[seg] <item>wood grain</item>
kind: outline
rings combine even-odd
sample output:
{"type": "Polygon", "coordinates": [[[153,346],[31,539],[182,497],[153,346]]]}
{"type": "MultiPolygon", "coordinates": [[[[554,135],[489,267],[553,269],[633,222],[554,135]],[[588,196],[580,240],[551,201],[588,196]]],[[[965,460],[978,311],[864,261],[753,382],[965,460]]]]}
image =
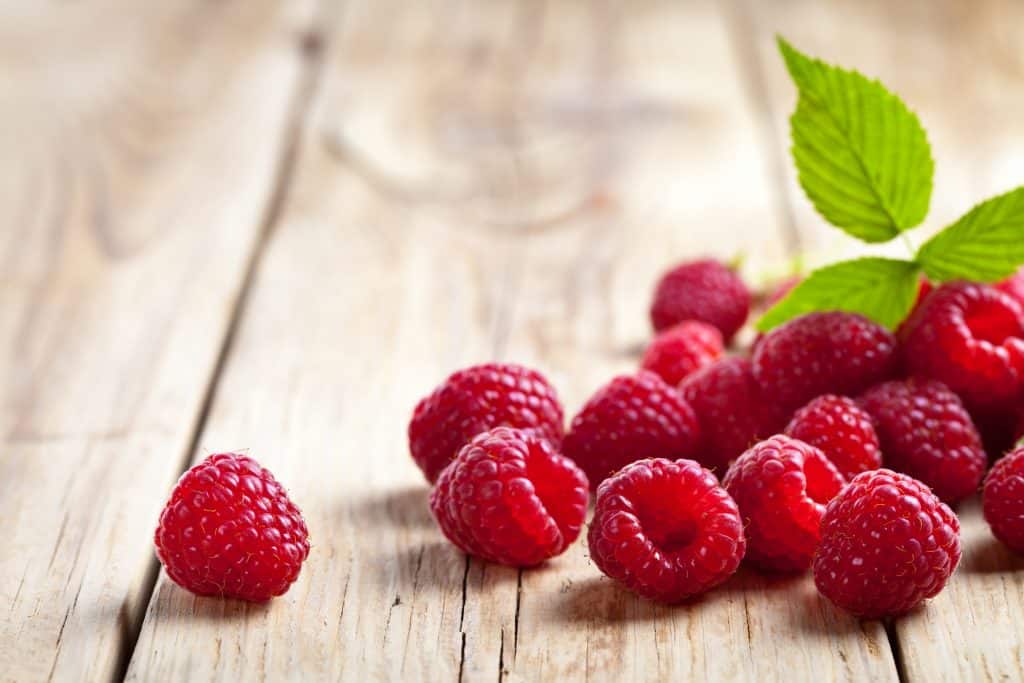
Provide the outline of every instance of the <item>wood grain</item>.
{"type": "Polygon", "coordinates": [[[571,411],[614,373],[631,369],[649,332],[645,308],[652,281],[671,261],[708,252],[727,258],[743,249],[754,277],[785,258],[786,233],[759,142],[755,112],[741,87],[724,20],[715,4],[570,2],[414,3],[369,0],[347,4],[337,23],[313,117],[304,134],[295,182],[262,261],[195,458],[217,449],[244,447],[274,471],[306,514],[315,546],[301,578],[287,595],[263,607],[194,598],[160,576],[128,674],[130,680],[280,678],[420,680],[714,679],[732,675],[781,680],[800,672],[817,679],[896,678],[894,662],[881,624],[847,620],[819,600],[806,578],[780,583],[746,574],[696,604],[659,608],[618,589],[589,562],[582,542],[544,568],[522,572],[466,559],[443,540],[426,511],[427,487],[408,457],[404,429],[415,401],[458,366],[498,357],[537,366],[553,379],[571,411]]]}
{"type": "MultiPolygon", "coordinates": [[[[919,1],[898,3],[841,1],[826,4],[800,0],[766,5],[753,2],[734,4],[733,25],[738,41],[752,45],[744,61],[749,82],[766,96],[765,112],[774,130],[775,157],[785,158],[785,177],[778,177],[812,263],[829,262],[865,249],[818,217],[801,193],[788,159],[788,116],[795,105],[795,94],[773,44],[777,31],[803,50],[874,76],[900,94],[919,115],[932,143],[936,169],[930,215],[923,227],[910,234],[916,243],[957,218],[975,203],[1024,183],[1024,57],[1018,33],[1024,22],[1024,5],[998,0],[968,3],[919,1]]],[[[993,540],[974,501],[960,508],[965,558],[947,590],[923,609],[893,623],[906,681],[968,680],[1017,680],[1024,677],[1024,660],[1020,646],[1024,633],[1017,609],[1024,603],[1023,566],[993,540]]],[[[906,258],[906,249],[899,241],[880,250],[906,258]]]]}
{"type": "Polygon", "coordinates": [[[123,672],[153,580],[152,531],[164,491],[181,470],[253,254],[286,143],[289,121],[303,71],[301,40],[309,25],[309,3],[246,2],[216,3],[4,3],[0,25],[0,281],[0,522],[4,530],[0,545],[0,680],[107,680],[123,672]]]}

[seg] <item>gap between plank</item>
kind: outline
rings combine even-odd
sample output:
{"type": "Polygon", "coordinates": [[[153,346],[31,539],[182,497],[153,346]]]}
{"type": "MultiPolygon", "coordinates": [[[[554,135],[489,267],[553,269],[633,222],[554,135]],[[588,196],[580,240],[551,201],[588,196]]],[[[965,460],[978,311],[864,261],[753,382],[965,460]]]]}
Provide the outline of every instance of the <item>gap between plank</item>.
{"type": "MultiPolygon", "coordinates": [[[[232,350],[258,268],[274,230],[280,218],[296,167],[307,117],[320,85],[328,42],[324,29],[331,26],[328,10],[321,3],[308,27],[302,34],[297,47],[301,64],[297,87],[286,121],[283,147],[270,186],[270,196],[241,283],[235,296],[217,357],[203,392],[203,396],[191,432],[191,437],[179,464],[178,473],[183,473],[188,469],[206,425],[227,360],[232,350]]],[[[135,623],[123,629],[124,647],[114,672],[113,680],[124,681],[137,645],[159,575],[159,562],[154,554],[151,558],[144,577],[140,602],[142,613],[135,623]]]]}
{"type": "Polygon", "coordinates": [[[775,111],[772,106],[765,66],[758,54],[756,43],[758,36],[752,17],[755,10],[747,0],[730,0],[719,5],[727,35],[737,59],[742,88],[750,103],[751,110],[755,113],[755,127],[766,157],[765,164],[775,191],[771,193],[778,221],[781,227],[784,250],[791,259],[797,257],[803,249],[803,241],[788,194],[788,180],[785,170],[789,156],[778,142],[774,128],[775,111]]]}

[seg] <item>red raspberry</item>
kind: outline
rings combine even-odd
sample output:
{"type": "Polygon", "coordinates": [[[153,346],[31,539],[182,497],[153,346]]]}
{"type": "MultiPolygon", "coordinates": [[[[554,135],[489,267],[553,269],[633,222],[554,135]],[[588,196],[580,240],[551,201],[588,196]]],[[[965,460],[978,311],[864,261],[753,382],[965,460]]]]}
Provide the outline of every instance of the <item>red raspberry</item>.
{"type": "Polygon", "coordinates": [[[835,311],[808,314],[790,321],[768,333],[753,352],[753,374],[766,394],[792,412],[816,397],[828,393],[852,395],[893,376],[896,368],[895,339],[891,333],[879,325],[858,314],[835,311]]]}
{"type": "Polygon", "coordinates": [[[941,591],[958,564],[961,556],[959,521],[954,513],[923,484],[910,477],[884,468],[859,474],[828,505],[821,523],[821,541],[813,563],[813,573],[818,590],[833,603],[858,617],[871,619],[904,614],[941,591]]]}
{"type": "Polygon", "coordinates": [[[727,344],[744,323],[749,313],[751,296],[747,287],[737,274],[718,261],[711,259],[705,259],[681,264],[664,274],[656,286],[650,313],[652,323],[655,330],[660,331],[685,320],[691,319],[708,323],[718,328],[727,344]]]}
{"type": "Polygon", "coordinates": [[[939,379],[959,395],[971,408],[984,408],[1018,400],[1024,393],[1024,310],[1012,297],[990,286],[961,282],[945,284],[931,294],[907,323],[903,357],[911,374],[939,379]]]}
{"type": "Polygon", "coordinates": [[[851,399],[830,394],[826,394],[815,399],[798,411],[785,429],[785,433],[820,449],[836,467],[843,476],[849,479],[864,471],[881,468],[882,456],[879,441],[870,416],[851,399]]]}
{"type": "Polygon", "coordinates": [[[157,554],[171,580],[197,595],[218,595],[252,601],[263,601],[284,594],[297,577],[310,549],[307,527],[300,512],[271,473],[249,457],[236,453],[213,454],[182,475],[161,515],[154,537],[157,554]]]}
{"type": "Polygon", "coordinates": [[[571,460],[555,452],[547,440],[522,430],[499,427],[476,436],[441,473],[430,497],[431,510],[445,536],[464,552],[490,561],[513,566],[532,566],[560,554],[578,537],[584,521],[588,502],[588,485],[585,475],[571,460]]]}
{"type": "Polygon", "coordinates": [[[470,367],[456,372],[417,405],[408,428],[411,455],[430,483],[434,483],[441,471],[475,435],[497,426],[528,429],[549,440],[554,448],[560,448],[564,426],[564,414],[555,390],[539,372],[517,365],[501,363],[491,363],[470,367]]]}
{"type": "Polygon", "coordinates": [[[1024,307],[1024,267],[1017,271],[1017,272],[1001,282],[995,285],[996,288],[1008,294],[1018,302],[1021,307],[1024,307]]]}
{"type": "Polygon", "coordinates": [[[648,347],[641,362],[642,368],[656,373],[672,386],[676,386],[683,378],[701,368],[711,364],[723,354],[723,341],[720,332],[713,326],[696,321],[684,321],[658,334],[648,347]]]}
{"type": "Polygon", "coordinates": [[[593,490],[607,477],[626,465],[644,457],[664,457],[672,459],[689,457],[695,452],[699,437],[699,427],[692,409],[676,390],[655,374],[641,370],[636,376],[618,376],[596,392],[574,418],[564,442],[564,454],[574,460],[586,473],[593,490]]]}
{"type": "Polygon", "coordinates": [[[729,469],[723,484],[738,506],[743,520],[748,546],[746,559],[763,570],[783,572],[801,572],[809,568],[820,537],[819,526],[826,505],[840,490],[847,481],[822,452],[815,447],[783,435],[777,435],[755,445],[738,458],[729,469]]]}
{"type": "Polygon", "coordinates": [[[589,527],[588,540],[591,557],[601,571],[642,596],[665,603],[674,603],[707,591],[724,581],[736,571],[746,548],[742,524],[736,504],[711,473],[694,461],[654,458],[634,462],[603,482],[598,491],[594,515],[589,527]]]}
{"type": "Polygon", "coordinates": [[[942,500],[952,504],[961,500],[976,491],[983,475],[987,462],[979,434],[958,397],[940,382],[918,378],[888,382],[874,387],[861,396],[860,404],[873,418],[886,464],[927,484],[942,500]]]}
{"type": "Polygon", "coordinates": [[[750,360],[743,358],[734,357],[723,359],[687,377],[680,385],[680,392],[693,408],[700,426],[701,440],[696,457],[703,465],[721,473],[725,472],[730,462],[759,440],[780,431],[787,421],[787,415],[780,410],[776,403],[763,394],[753,376],[750,360]]]}
{"type": "Polygon", "coordinates": [[[1009,453],[995,464],[985,479],[982,495],[983,514],[995,537],[1015,553],[1024,554],[1024,446],[1009,453]]]}

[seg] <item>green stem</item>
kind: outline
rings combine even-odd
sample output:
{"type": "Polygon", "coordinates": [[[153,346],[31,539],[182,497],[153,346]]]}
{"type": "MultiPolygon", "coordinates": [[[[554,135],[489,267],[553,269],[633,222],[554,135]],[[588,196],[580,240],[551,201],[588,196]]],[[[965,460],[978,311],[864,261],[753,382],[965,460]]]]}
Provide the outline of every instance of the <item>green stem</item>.
{"type": "Polygon", "coordinates": [[[901,232],[900,235],[909,252],[912,259],[916,256],[916,248],[909,236],[906,232],[901,232]]]}

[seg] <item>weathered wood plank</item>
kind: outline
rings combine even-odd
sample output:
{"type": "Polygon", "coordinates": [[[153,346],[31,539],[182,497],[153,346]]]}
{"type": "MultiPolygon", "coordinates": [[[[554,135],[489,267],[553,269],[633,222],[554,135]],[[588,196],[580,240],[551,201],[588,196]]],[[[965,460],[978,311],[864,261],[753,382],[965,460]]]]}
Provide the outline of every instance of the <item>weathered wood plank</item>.
{"type": "Polygon", "coordinates": [[[194,598],[160,577],[129,672],[131,679],[238,677],[448,680],[600,678],[791,676],[795,668],[821,678],[896,677],[882,626],[859,625],[820,605],[805,578],[783,588],[746,574],[694,606],[659,608],[617,589],[588,561],[583,542],[543,569],[520,572],[466,559],[444,541],[426,513],[427,487],[408,457],[404,429],[414,402],[452,369],[495,357],[540,366],[562,390],[570,412],[614,372],[635,367],[637,347],[647,338],[646,300],[657,273],[673,260],[710,251],[724,257],[744,249],[753,274],[785,257],[784,239],[751,112],[742,92],[722,18],[713,4],[522,2],[412,4],[391,0],[347,4],[338,24],[314,115],[304,137],[296,183],[265,256],[195,458],[213,449],[246,447],[277,474],[306,514],[315,545],[302,577],[287,595],[262,608],[194,598]]]}
{"type": "Polygon", "coordinates": [[[153,580],[152,528],[161,504],[160,495],[181,470],[259,236],[287,138],[289,117],[302,75],[301,39],[309,27],[309,2],[137,3],[108,1],[88,3],[6,3],[0,21],[0,298],[0,601],[0,679],[110,679],[124,669],[153,580]]]}
{"type": "MultiPolygon", "coordinates": [[[[784,188],[812,263],[828,262],[864,250],[851,239],[823,222],[802,195],[788,158],[788,116],[795,104],[795,94],[776,52],[772,36],[779,31],[803,50],[876,77],[898,92],[918,114],[927,130],[937,164],[929,219],[910,235],[915,243],[957,218],[975,202],[1022,184],[1024,175],[1024,55],[1014,32],[1024,21],[1024,6],[999,0],[969,3],[916,1],[893,4],[885,1],[820,3],[801,0],[770,5],[752,2],[739,3],[734,23],[739,41],[754,41],[745,63],[752,82],[767,95],[767,108],[775,133],[777,155],[785,162],[784,188]]],[[[993,540],[975,502],[968,502],[959,511],[963,530],[964,560],[947,590],[923,609],[893,623],[907,680],[1015,680],[1024,675],[1020,645],[1024,632],[1016,609],[1024,603],[1024,576],[1020,564],[993,540]]],[[[907,256],[906,247],[898,241],[884,249],[895,256],[907,256]]]]}

